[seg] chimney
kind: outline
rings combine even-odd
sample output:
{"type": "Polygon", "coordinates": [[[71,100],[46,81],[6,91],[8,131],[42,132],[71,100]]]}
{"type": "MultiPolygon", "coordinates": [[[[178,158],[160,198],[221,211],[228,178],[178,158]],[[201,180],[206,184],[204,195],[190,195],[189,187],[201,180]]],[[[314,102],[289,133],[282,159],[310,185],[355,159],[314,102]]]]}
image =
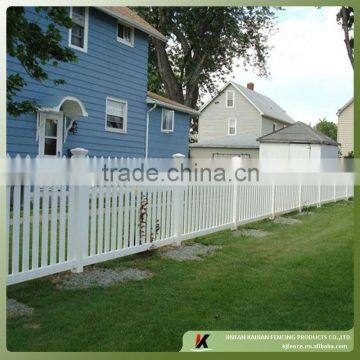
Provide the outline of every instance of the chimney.
{"type": "Polygon", "coordinates": [[[247,88],[251,90],[254,90],[254,83],[250,82],[248,83],[247,84],[247,88]]]}

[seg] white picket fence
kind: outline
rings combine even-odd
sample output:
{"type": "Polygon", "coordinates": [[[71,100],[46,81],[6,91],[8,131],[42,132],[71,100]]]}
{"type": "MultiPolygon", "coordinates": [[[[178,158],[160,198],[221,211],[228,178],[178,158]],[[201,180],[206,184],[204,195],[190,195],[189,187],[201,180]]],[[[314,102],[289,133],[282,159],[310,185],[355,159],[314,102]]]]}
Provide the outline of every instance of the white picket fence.
{"type": "Polygon", "coordinates": [[[176,243],[213,232],[299,209],[305,206],[320,205],[324,203],[353,197],[353,186],[351,182],[329,185],[295,185],[240,183],[217,184],[189,183],[185,185],[142,186],[106,185],[79,186],[57,185],[34,185],[24,182],[19,178],[15,185],[7,185],[7,251],[8,285],[68,270],[81,272],[84,266],[148,250],[148,249],[176,243]]]}

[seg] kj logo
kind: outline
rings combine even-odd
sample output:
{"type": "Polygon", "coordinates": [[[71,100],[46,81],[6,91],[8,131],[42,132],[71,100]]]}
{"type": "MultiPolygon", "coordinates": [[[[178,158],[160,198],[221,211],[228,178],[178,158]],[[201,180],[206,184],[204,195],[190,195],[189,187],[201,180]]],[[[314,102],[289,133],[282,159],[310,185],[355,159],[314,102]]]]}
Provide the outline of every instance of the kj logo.
{"type": "Polygon", "coordinates": [[[210,334],[205,334],[203,335],[198,333],[198,334],[195,335],[195,348],[190,350],[197,351],[210,351],[213,350],[209,348],[207,342],[208,337],[209,339],[210,334]]]}

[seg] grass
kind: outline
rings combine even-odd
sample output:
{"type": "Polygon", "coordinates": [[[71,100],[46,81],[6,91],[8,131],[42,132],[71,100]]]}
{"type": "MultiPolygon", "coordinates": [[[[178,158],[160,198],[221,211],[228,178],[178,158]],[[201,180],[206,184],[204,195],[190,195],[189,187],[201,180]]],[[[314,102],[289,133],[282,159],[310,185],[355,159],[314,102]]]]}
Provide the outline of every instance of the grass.
{"type": "Polygon", "coordinates": [[[177,262],[160,258],[157,250],[96,265],[100,267],[134,266],[152,271],[155,277],[146,280],[117,285],[110,288],[95,288],[87,290],[55,290],[50,280],[45,278],[8,287],[8,296],[35,308],[32,318],[9,319],[7,326],[7,343],[9,351],[177,351],[181,348],[182,334],[188,330],[345,330],[353,327],[353,202],[341,202],[312,209],[312,215],[298,217],[303,223],[298,225],[286,226],[267,221],[250,224],[246,227],[267,230],[272,234],[266,238],[233,237],[230,231],[220,232],[194,240],[204,244],[223,245],[215,254],[197,262],[177,262]],[[36,330],[28,325],[40,325],[36,330]]]}

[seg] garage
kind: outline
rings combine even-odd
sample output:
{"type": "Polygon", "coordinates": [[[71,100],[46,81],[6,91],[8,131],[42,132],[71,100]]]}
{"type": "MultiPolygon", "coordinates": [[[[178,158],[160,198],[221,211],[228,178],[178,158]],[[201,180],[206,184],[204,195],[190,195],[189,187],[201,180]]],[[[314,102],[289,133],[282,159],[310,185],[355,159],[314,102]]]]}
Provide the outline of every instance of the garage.
{"type": "Polygon", "coordinates": [[[294,124],[261,137],[257,139],[260,144],[260,148],[259,155],[260,159],[288,159],[292,158],[305,159],[315,159],[338,158],[338,149],[339,144],[334,140],[323,134],[313,129],[312,127],[301,122],[298,122],[294,124]]]}

